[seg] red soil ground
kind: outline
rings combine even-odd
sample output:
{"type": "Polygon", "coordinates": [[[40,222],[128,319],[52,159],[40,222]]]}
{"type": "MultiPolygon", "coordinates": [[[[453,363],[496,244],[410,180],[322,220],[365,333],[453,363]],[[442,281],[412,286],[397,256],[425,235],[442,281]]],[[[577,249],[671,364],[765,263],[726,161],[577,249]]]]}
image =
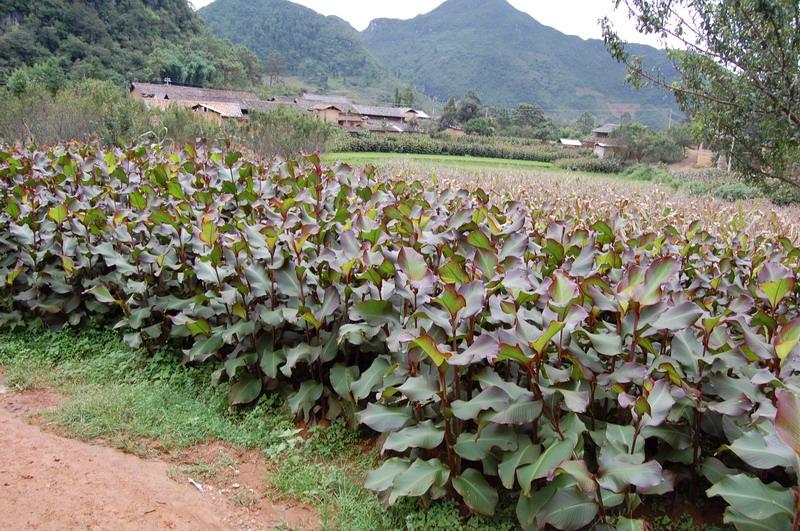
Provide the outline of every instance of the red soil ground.
{"type": "Polygon", "coordinates": [[[306,506],[271,501],[264,480],[267,468],[260,454],[225,447],[217,443],[210,443],[159,459],[144,459],[110,448],[60,437],[30,422],[35,414],[57,405],[61,399],[56,393],[41,390],[22,393],[10,393],[3,386],[0,374],[0,530],[42,529],[63,530],[83,529],[152,530],[272,529],[276,527],[296,529],[312,529],[318,526],[317,514],[306,506]],[[194,478],[202,487],[202,492],[189,482],[185,465],[220,462],[220,455],[226,456],[225,465],[208,477],[194,478]]]}

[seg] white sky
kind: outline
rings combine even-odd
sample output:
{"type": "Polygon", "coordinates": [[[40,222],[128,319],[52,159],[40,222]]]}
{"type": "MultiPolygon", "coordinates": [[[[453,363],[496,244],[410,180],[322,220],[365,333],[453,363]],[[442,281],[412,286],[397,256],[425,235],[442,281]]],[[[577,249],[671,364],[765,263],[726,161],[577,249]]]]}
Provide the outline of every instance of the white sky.
{"type": "MultiPolygon", "coordinates": [[[[514,7],[529,14],[541,23],[555,28],[564,33],[585,38],[602,38],[598,20],[604,16],[609,16],[621,36],[628,41],[659,45],[655,39],[645,37],[636,32],[634,24],[628,18],[625,6],[614,12],[614,0],[509,0],[514,7]]],[[[358,30],[364,30],[372,19],[379,18],[392,18],[407,19],[432,10],[443,2],[443,0],[291,0],[325,15],[335,15],[346,20],[358,30]]],[[[197,9],[208,4],[213,0],[190,0],[197,9]]]]}

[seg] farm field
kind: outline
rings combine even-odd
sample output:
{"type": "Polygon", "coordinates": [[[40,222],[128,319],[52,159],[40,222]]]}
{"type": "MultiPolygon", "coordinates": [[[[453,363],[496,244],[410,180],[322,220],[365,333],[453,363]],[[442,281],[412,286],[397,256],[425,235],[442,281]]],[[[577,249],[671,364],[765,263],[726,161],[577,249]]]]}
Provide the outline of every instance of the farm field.
{"type": "Polygon", "coordinates": [[[532,161],[517,160],[493,158],[443,155],[407,154],[375,152],[334,152],[324,154],[322,158],[323,162],[330,164],[337,162],[343,162],[356,167],[362,167],[369,164],[379,166],[392,163],[412,162],[426,168],[434,169],[441,168],[474,169],[512,168],[517,169],[546,169],[555,168],[552,163],[532,161]]]}
{"type": "Polygon", "coordinates": [[[41,150],[8,147],[0,156],[0,360],[8,389],[55,388],[67,400],[47,416],[51,428],[85,440],[99,439],[136,453],[168,452],[214,441],[262,452],[268,478],[262,499],[294,499],[317,506],[323,527],[361,529],[493,528],[622,529],[760,528],[790,529],[798,517],[792,493],[800,441],[800,218],[797,207],[779,208],[764,200],[736,202],[687,195],[659,185],[532,167],[454,166],[450,160],[381,158],[376,174],[324,165],[314,156],[284,164],[191,145],[175,151],[157,147],[106,150],[74,142],[41,150]]]}

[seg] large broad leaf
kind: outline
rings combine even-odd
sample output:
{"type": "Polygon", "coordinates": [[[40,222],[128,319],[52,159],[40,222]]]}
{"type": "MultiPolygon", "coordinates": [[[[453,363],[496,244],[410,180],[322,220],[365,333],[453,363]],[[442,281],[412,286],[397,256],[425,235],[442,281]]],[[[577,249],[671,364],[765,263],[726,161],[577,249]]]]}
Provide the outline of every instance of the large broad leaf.
{"type": "Polygon", "coordinates": [[[594,349],[600,354],[607,356],[619,356],[622,352],[622,344],[621,337],[617,334],[594,334],[586,332],[586,334],[589,338],[594,349]]]}
{"type": "Polygon", "coordinates": [[[654,385],[647,398],[647,402],[650,410],[644,417],[643,422],[643,426],[659,426],[665,421],[675,403],[675,399],[671,395],[669,382],[666,380],[658,380],[654,385]]]}
{"type": "Polygon", "coordinates": [[[542,408],[542,401],[520,401],[511,404],[507,407],[496,414],[491,418],[491,421],[498,424],[523,425],[529,424],[535,420],[541,414],[542,408]]]}
{"type": "Polygon", "coordinates": [[[392,489],[389,499],[389,503],[393,503],[397,498],[405,496],[412,497],[419,497],[424,495],[434,486],[444,486],[449,476],[449,470],[437,459],[432,459],[427,461],[420,459],[415,459],[408,469],[398,474],[394,479],[392,489]]]}
{"type": "Polygon", "coordinates": [[[391,365],[385,357],[378,357],[373,362],[369,369],[363,373],[359,379],[351,384],[351,388],[353,395],[356,400],[360,400],[365,398],[377,387],[382,384],[385,374],[391,365]]]}
{"type": "Polygon", "coordinates": [[[437,395],[439,391],[438,384],[434,378],[424,375],[417,376],[408,378],[402,385],[397,388],[402,394],[411,401],[422,402],[429,400],[437,395]]]}
{"type": "Polygon", "coordinates": [[[662,481],[662,467],[656,460],[643,463],[632,462],[637,456],[621,455],[610,462],[604,463],[600,470],[599,484],[604,488],[616,492],[623,492],[630,484],[642,488],[658,486],[662,481]]]}
{"type": "Polygon", "coordinates": [[[231,387],[229,395],[229,404],[234,405],[247,404],[253,402],[261,395],[262,385],[261,379],[257,376],[252,374],[246,374],[231,387]]]}
{"type": "Polygon", "coordinates": [[[786,361],[792,351],[800,341],[800,317],[781,326],[775,338],[774,343],[775,349],[778,356],[782,362],[786,361]]]}
{"type": "Polygon", "coordinates": [[[743,474],[724,477],[717,483],[707,490],[707,497],[721,496],[736,511],[748,518],[756,520],[764,520],[773,516],[784,514],[794,516],[794,497],[791,491],[775,483],[767,485],[756,478],[743,474]]]}
{"type": "Polygon", "coordinates": [[[541,509],[541,518],[543,522],[549,524],[558,529],[565,530],[577,530],[589,525],[594,519],[598,511],[595,497],[587,495],[572,487],[558,490],[541,509]]]}
{"type": "Polygon", "coordinates": [[[281,365],[287,360],[283,350],[274,351],[270,349],[264,349],[260,356],[260,366],[266,375],[274,379],[278,377],[278,372],[281,365]]]}
{"type": "Polygon", "coordinates": [[[777,403],[777,412],[775,420],[776,431],[782,440],[800,457],[800,398],[794,393],[785,389],[780,389],[776,391],[777,403]]]}
{"type": "Polygon", "coordinates": [[[541,449],[539,445],[534,445],[531,441],[529,436],[525,435],[520,435],[517,450],[511,453],[505,453],[498,467],[498,473],[502,483],[505,488],[511,490],[514,485],[516,472],[519,467],[535,462],[539,456],[541,449]]]}
{"type": "Polygon", "coordinates": [[[190,362],[204,362],[213,356],[223,347],[224,343],[221,334],[214,334],[205,339],[196,339],[191,349],[183,351],[190,362]]]}
{"type": "Polygon", "coordinates": [[[378,492],[383,492],[391,488],[396,477],[401,473],[406,471],[409,467],[411,463],[408,459],[400,458],[391,458],[383,462],[384,463],[378,469],[370,471],[367,476],[364,486],[366,489],[378,492]]]}
{"type": "Polygon", "coordinates": [[[758,281],[758,286],[765,299],[769,302],[772,308],[776,308],[786,296],[794,287],[795,281],[790,270],[782,265],[774,262],[768,262],[764,266],[759,274],[758,281]]]}
{"type": "Polygon", "coordinates": [[[791,529],[792,524],[792,520],[788,515],[782,514],[777,514],[762,520],[756,520],[745,516],[729,507],[725,510],[723,521],[727,524],[732,525],[739,531],[769,531],[786,530],[791,529]]]}
{"type": "Polygon", "coordinates": [[[359,421],[375,431],[383,433],[396,431],[404,427],[411,419],[411,412],[409,408],[389,407],[377,404],[369,403],[366,408],[358,414],[359,421]]]}
{"type": "Polygon", "coordinates": [[[473,344],[464,351],[451,357],[448,361],[448,365],[461,366],[469,365],[483,361],[488,361],[491,363],[497,358],[499,351],[499,342],[493,335],[487,334],[481,334],[473,343],[473,344]]]}
{"type": "Polygon", "coordinates": [[[662,286],[678,271],[680,265],[678,260],[672,257],[663,257],[653,262],[648,268],[645,274],[644,282],[634,290],[633,299],[637,301],[643,306],[649,306],[655,304],[660,299],[662,286]]]}
{"type": "Polygon", "coordinates": [[[438,367],[442,365],[451,355],[451,353],[440,349],[436,340],[428,334],[424,334],[413,340],[412,344],[420,348],[434,363],[438,367]]]}
{"type": "Polygon", "coordinates": [[[454,449],[456,453],[465,459],[472,461],[480,461],[486,458],[489,452],[493,447],[505,452],[517,450],[517,437],[513,430],[509,427],[494,424],[490,424],[477,434],[466,432],[462,432],[459,436],[454,449]]]}
{"type": "Polygon", "coordinates": [[[680,330],[688,327],[695,323],[702,314],[702,312],[696,304],[689,302],[684,302],[663,312],[652,324],[652,328],[659,330],[667,330],[671,331],[680,330]]]}
{"type": "Polygon", "coordinates": [[[492,487],[491,487],[483,476],[479,471],[472,468],[468,468],[459,476],[453,479],[453,487],[462,497],[469,508],[478,513],[489,516],[493,516],[498,500],[498,492],[492,487]]]}
{"type": "Polygon", "coordinates": [[[532,392],[506,380],[502,379],[496,371],[491,368],[487,367],[475,376],[476,380],[480,382],[481,386],[485,389],[493,386],[503,390],[508,396],[509,400],[516,401],[525,398],[531,399],[534,396],[532,392]]]}
{"type": "Polygon", "coordinates": [[[795,453],[782,440],[775,435],[766,435],[754,429],[747,432],[727,447],[737,455],[746,463],[755,468],[765,470],[778,466],[789,468],[794,467],[795,453]]]}
{"type": "Polygon", "coordinates": [[[330,369],[330,376],[331,386],[337,394],[341,397],[350,399],[351,394],[351,388],[353,384],[359,378],[359,370],[358,366],[346,366],[342,363],[337,363],[330,369]]]}
{"type": "Polygon", "coordinates": [[[477,418],[479,413],[486,410],[491,409],[495,411],[502,411],[507,407],[509,402],[507,394],[502,390],[496,387],[490,387],[468,401],[458,400],[451,403],[453,414],[458,418],[462,420],[472,420],[477,418]]]}
{"type": "Polygon", "coordinates": [[[534,480],[546,477],[554,469],[562,462],[570,459],[574,448],[573,442],[569,440],[565,440],[549,446],[542,452],[534,463],[522,467],[517,470],[517,477],[523,493],[529,494],[531,490],[531,484],[534,480]]]}
{"type": "Polygon", "coordinates": [[[435,427],[432,421],[428,420],[414,426],[408,427],[396,432],[391,433],[384,443],[382,451],[389,451],[404,452],[410,448],[415,448],[432,449],[438,447],[444,439],[444,431],[435,427]]]}
{"type": "Polygon", "coordinates": [[[302,409],[304,420],[308,421],[309,415],[311,410],[322,395],[324,389],[322,384],[309,380],[303,382],[297,392],[290,396],[287,401],[292,413],[297,415],[302,409]]]}
{"type": "Polygon", "coordinates": [[[380,324],[397,321],[399,316],[390,302],[377,300],[370,300],[354,304],[351,311],[352,317],[372,323],[380,324]]]}
{"type": "Polygon", "coordinates": [[[411,281],[422,281],[428,273],[428,267],[422,255],[412,248],[408,247],[405,247],[400,250],[398,257],[398,264],[400,268],[411,281]]]}

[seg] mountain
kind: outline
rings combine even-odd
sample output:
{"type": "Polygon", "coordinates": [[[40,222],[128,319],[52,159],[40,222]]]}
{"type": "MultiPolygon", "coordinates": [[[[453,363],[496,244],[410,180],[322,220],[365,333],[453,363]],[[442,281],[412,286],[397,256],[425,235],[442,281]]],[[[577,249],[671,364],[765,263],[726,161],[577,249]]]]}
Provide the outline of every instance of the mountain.
{"type": "MultiPolygon", "coordinates": [[[[460,96],[471,90],[475,90],[485,103],[507,106],[528,102],[542,106],[550,115],[559,116],[564,109],[570,112],[586,110],[601,114],[620,115],[628,111],[636,118],[651,121],[658,116],[664,118],[668,108],[677,108],[673,98],[660,90],[650,89],[637,92],[625,84],[626,69],[610,57],[602,41],[569,36],[541,24],[527,14],[516,9],[504,0],[448,0],[432,11],[409,20],[376,19],[361,33],[365,46],[392,71],[415,84],[419,90],[442,101],[451,96],[460,96]]],[[[665,52],[643,45],[631,46],[632,53],[642,55],[646,62],[671,71],[665,52]]]]}
{"type": "Polygon", "coordinates": [[[5,82],[15,69],[37,65],[53,74],[77,79],[90,77],[113,80],[122,83],[135,79],[157,81],[169,76],[174,82],[197,85],[240,86],[252,84],[260,78],[260,66],[254,56],[245,50],[214,37],[184,0],[5,0],[0,3],[0,84],[5,82]]]}
{"type": "Polygon", "coordinates": [[[286,0],[217,0],[197,12],[212,32],[235,43],[246,47],[265,62],[274,54],[279,54],[286,66],[286,73],[314,83],[320,87],[327,88],[333,81],[339,81],[346,85],[365,86],[379,83],[390,75],[364,46],[358,32],[346,22],[338,17],[324,16],[310,9],[286,0]]]}

